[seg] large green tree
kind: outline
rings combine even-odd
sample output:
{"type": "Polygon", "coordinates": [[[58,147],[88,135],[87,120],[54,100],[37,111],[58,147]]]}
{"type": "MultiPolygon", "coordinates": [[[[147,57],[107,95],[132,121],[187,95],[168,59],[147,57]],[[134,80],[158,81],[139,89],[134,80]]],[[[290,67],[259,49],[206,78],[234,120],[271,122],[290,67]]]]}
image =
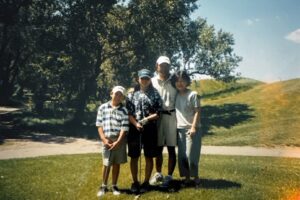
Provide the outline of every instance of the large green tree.
{"type": "Polygon", "coordinates": [[[45,110],[45,106],[71,114],[74,120],[80,120],[84,114],[86,106],[90,101],[106,101],[109,97],[109,91],[113,85],[120,84],[128,87],[132,84],[136,72],[142,68],[148,68],[154,72],[155,59],[160,55],[168,55],[172,60],[174,69],[185,68],[192,73],[206,74],[222,80],[231,80],[234,76],[234,71],[241,59],[235,55],[233,50],[234,40],[232,35],[221,30],[217,31],[203,19],[192,20],[189,15],[197,8],[195,0],[170,0],[166,1],[156,0],[135,0],[127,1],[123,4],[116,0],[112,1],[82,0],[26,0],[20,1],[8,0],[1,4],[0,20],[0,90],[1,104],[7,103],[14,93],[22,95],[22,90],[32,94],[31,98],[34,105],[34,109],[39,112],[45,110]]]}

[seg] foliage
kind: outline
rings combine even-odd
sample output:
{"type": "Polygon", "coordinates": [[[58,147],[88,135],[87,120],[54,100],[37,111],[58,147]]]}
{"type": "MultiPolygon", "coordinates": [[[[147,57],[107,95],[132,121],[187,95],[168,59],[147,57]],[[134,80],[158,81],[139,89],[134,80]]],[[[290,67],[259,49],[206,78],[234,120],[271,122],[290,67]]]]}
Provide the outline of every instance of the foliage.
{"type": "Polygon", "coordinates": [[[26,102],[31,102],[34,111],[41,113],[48,109],[73,114],[73,119],[79,121],[84,115],[88,104],[99,101],[103,102],[109,100],[109,91],[117,83],[129,88],[134,82],[137,70],[147,68],[153,71],[156,58],[160,55],[166,55],[171,58],[174,69],[178,69],[182,64],[193,73],[208,74],[218,79],[227,81],[232,79],[235,68],[240,60],[240,57],[233,55],[233,49],[234,41],[232,35],[222,31],[216,32],[213,26],[208,26],[205,19],[190,20],[190,14],[197,8],[196,0],[180,0],[160,1],[132,0],[122,4],[116,0],[110,1],[82,0],[26,0],[21,1],[5,1],[1,4],[0,33],[0,89],[1,105],[7,104],[14,98],[26,102]]]}
{"type": "Polygon", "coordinates": [[[182,57],[184,64],[184,68],[188,69],[192,74],[197,74],[208,75],[218,80],[222,80],[228,82],[233,80],[240,74],[233,74],[235,69],[242,60],[242,58],[234,54],[233,49],[234,42],[233,35],[229,33],[222,30],[216,31],[214,26],[207,24],[206,20],[199,18],[185,26],[186,31],[181,42],[182,50],[182,57]]]}

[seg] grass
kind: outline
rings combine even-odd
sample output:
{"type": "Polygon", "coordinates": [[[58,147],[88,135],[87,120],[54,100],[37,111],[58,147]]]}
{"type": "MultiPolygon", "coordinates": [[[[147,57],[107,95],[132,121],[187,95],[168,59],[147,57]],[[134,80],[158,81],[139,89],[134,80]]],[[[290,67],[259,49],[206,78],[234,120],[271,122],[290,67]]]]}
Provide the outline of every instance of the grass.
{"type": "Polygon", "coordinates": [[[203,143],[207,145],[229,145],[274,146],[300,146],[300,79],[293,79],[293,80],[278,82],[270,84],[264,84],[250,80],[241,80],[235,85],[222,83],[212,80],[200,81],[200,87],[191,86],[196,90],[202,95],[202,127],[204,136],[203,143]]]}
{"type": "MultiPolygon", "coordinates": [[[[201,157],[200,175],[202,183],[200,189],[178,187],[178,180],[173,183],[173,192],[169,191],[151,191],[142,195],[139,199],[193,199],[197,198],[206,199],[293,199],[295,200],[300,198],[300,160],[284,158],[256,157],[218,156],[210,156],[206,155],[201,157]]],[[[97,199],[96,196],[97,189],[101,180],[101,164],[102,162],[100,154],[86,154],[84,155],[55,156],[23,159],[3,160],[0,161],[0,199],[92,199],[97,199]]],[[[129,188],[131,183],[131,178],[128,163],[121,166],[121,172],[119,180],[119,187],[124,190],[129,188]]],[[[123,193],[120,197],[115,197],[110,193],[103,199],[134,199],[132,194],[123,193]]],[[[174,177],[178,178],[178,171],[176,167],[174,177]]],[[[144,158],[141,166],[144,170],[144,158]]],[[[163,169],[167,168],[164,163],[163,169]]]]}

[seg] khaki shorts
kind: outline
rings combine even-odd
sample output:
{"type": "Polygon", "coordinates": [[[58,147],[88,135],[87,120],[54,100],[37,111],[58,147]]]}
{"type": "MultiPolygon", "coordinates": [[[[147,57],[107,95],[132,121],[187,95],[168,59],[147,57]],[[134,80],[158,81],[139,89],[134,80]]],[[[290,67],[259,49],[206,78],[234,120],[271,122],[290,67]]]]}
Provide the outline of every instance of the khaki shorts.
{"type": "Polygon", "coordinates": [[[165,114],[161,114],[159,119],[158,122],[158,146],[176,146],[177,144],[177,133],[176,116],[175,112],[171,112],[171,115],[165,114]]]}
{"type": "Polygon", "coordinates": [[[114,164],[122,164],[127,162],[127,157],[126,144],[126,140],[124,139],[118,148],[114,150],[108,150],[103,144],[102,149],[102,153],[103,165],[106,166],[110,166],[114,164]]]}

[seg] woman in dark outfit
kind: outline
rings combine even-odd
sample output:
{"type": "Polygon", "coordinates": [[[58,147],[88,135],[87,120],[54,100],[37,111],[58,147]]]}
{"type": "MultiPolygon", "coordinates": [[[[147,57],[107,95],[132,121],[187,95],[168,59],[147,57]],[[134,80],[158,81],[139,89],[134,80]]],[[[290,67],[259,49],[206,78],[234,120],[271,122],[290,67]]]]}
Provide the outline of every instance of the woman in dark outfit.
{"type": "Polygon", "coordinates": [[[135,87],[133,92],[128,94],[126,105],[129,114],[130,126],[128,136],[128,156],[131,157],[130,166],[133,182],[131,189],[132,193],[144,192],[149,189],[149,181],[153,168],[153,158],[158,155],[157,146],[157,120],[159,116],[159,112],[162,106],[162,102],[159,94],[157,90],[152,86],[151,79],[151,73],[148,69],[143,69],[138,72],[138,82],[139,84],[135,87]],[[143,148],[146,163],[145,172],[145,176],[144,181],[142,185],[138,182],[138,161],[140,157],[141,153],[141,148],[143,148]]]}

